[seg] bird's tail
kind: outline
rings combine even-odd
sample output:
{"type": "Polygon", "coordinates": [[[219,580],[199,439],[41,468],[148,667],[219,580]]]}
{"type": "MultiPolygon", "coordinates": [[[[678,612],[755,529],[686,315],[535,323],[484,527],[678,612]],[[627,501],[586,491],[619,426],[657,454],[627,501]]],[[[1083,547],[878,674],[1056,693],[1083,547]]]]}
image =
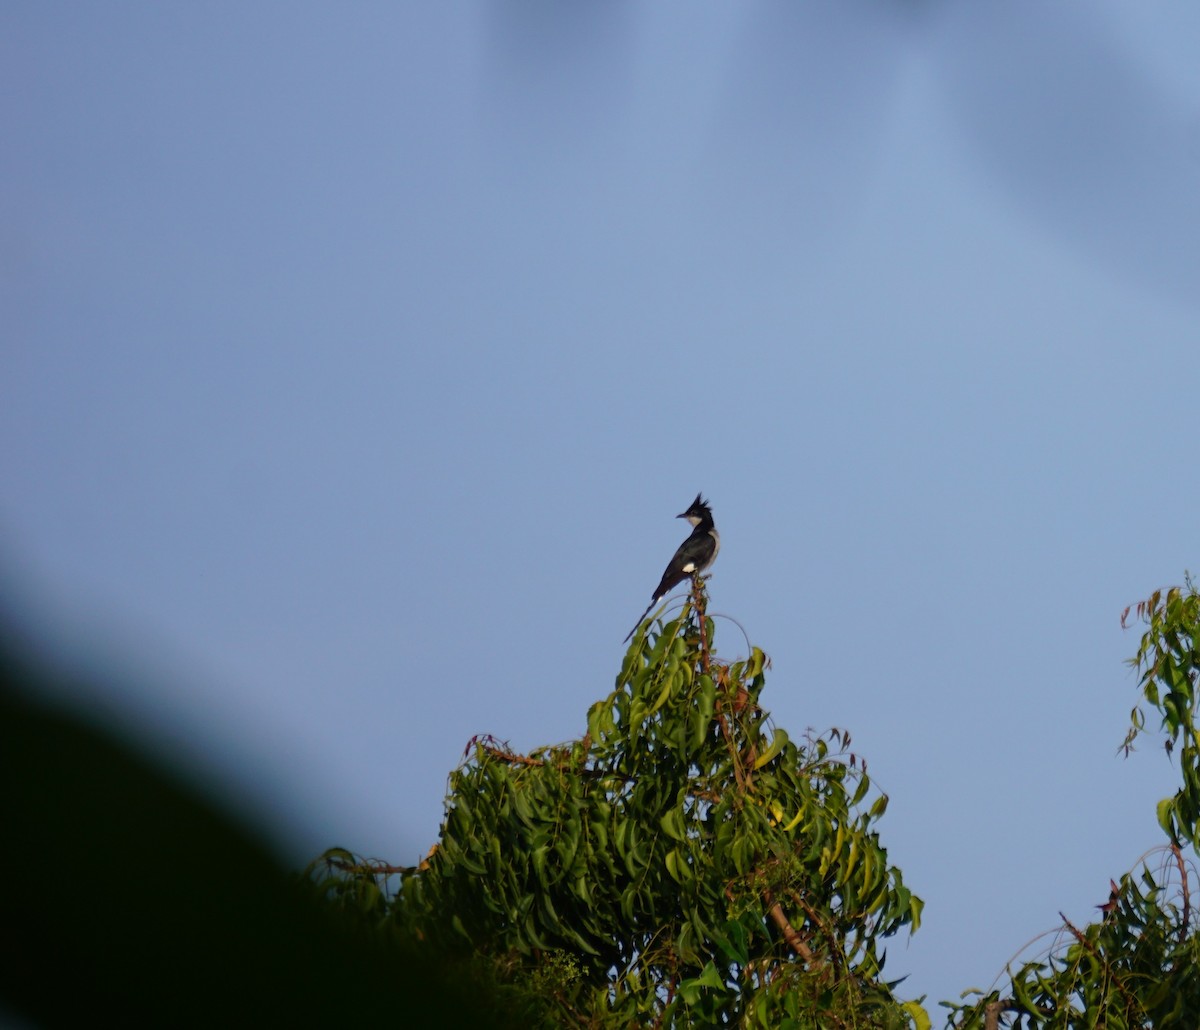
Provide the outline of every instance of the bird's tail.
{"type": "Polygon", "coordinates": [[[646,617],[650,612],[659,598],[655,597],[651,602],[639,618],[636,624],[630,631],[623,643],[628,643],[636,631],[642,624],[646,617]]]}

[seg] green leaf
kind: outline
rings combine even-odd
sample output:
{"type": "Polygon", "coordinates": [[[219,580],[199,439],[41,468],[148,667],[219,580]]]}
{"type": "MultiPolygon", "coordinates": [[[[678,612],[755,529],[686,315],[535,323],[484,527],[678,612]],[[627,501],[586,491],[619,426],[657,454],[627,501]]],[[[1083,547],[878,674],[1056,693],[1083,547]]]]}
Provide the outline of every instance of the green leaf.
{"type": "Polygon", "coordinates": [[[673,660],[673,664],[669,664],[667,670],[666,680],[659,695],[648,713],[651,715],[657,713],[667,701],[676,682],[679,668],[678,663],[673,660]]]}
{"type": "Polygon", "coordinates": [[[695,709],[692,716],[692,732],[690,742],[692,749],[698,749],[702,746],[714,716],[716,699],[716,687],[711,677],[703,674],[699,679],[699,687],[695,709]]]}
{"type": "Polygon", "coordinates": [[[533,850],[531,854],[532,865],[538,882],[543,889],[547,888],[549,882],[546,871],[546,862],[549,850],[548,846],[543,846],[533,850]]]}
{"type": "Polygon", "coordinates": [[[1156,811],[1158,822],[1163,831],[1172,841],[1176,841],[1177,837],[1173,815],[1175,802],[1175,798],[1165,798],[1158,803],[1156,811]]]}
{"type": "Polygon", "coordinates": [[[747,930],[738,920],[727,920],[724,926],[724,936],[717,938],[716,943],[729,962],[744,966],[749,962],[747,930]]]}
{"type": "Polygon", "coordinates": [[[710,961],[704,968],[700,976],[696,982],[702,986],[720,990],[724,989],[726,985],[722,977],[713,962],[710,961]]]}
{"type": "Polygon", "coordinates": [[[756,770],[760,769],[775,758],[789,741],[788,733],[780,728],[776,728],[770,745],[767,750],[756,759],[753,766],[756,770]]]}
{"type": "Polygon", "coordinates": [[[682,811],[676,808],[667,811],[660,820],[660,825],[667,836],[676,841],[686,841],[686,830],[682,811]]]}
{"type": "Polygon", "coordinates": [[[665,855],[665,863],[668,873],[677,883],[681,883],[683,879],[681,868],[681,858],[678,849],[673,849],[665,855]]]}

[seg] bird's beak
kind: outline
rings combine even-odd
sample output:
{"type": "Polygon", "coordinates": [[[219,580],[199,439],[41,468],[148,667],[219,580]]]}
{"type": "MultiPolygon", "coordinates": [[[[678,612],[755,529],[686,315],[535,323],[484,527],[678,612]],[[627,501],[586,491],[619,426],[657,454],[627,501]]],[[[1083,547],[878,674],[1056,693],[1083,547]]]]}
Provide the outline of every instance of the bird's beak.
{"type": "Polygon", "coordinates": [[[684,512],[677,515],[676,518],[686,518],[688,513],[684,512]]]}

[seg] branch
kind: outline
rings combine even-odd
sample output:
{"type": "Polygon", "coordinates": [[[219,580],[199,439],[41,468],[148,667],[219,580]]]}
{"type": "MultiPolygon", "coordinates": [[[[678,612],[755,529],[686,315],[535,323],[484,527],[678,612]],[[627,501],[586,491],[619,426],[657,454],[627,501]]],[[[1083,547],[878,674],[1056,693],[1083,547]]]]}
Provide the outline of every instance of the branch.
{"type": "Polygon", "coordinates": [[[706,599],[703,588],[702,578],[698,573],[693,575],[693,604],[698,617],[701,649],[701,671],[708,675],[710,671],[710,660],[706,629],[706,599]]]}
{"type": "Polygon", "coordinates": [[[477,744],[483,751],[492,757],[512,764],[530,767],[540,767],[546,765],[545,760],[522,755],[505,748],[495,745],[481,742],[477,744]]]}
{"type": "Polygon", "coordinates": [[[1051,1007],[1039,1006],[1034,1006],[1032,1011],[1028,1011],[1026,1007],[1020,1004],[1013,998],[1000,999],[987,1003],[984,1007],[984,1013],[985,1021],[984,1030],[999,1030],[999,1017],[1006,1012],[1026,1013],[1032,1016],[1036,1014],[1045,1020],[1055,1015],[1055,1009],[1051,1007]]]}
{"type": "Polygon", "coordinates": [[[807,963],[812,964],[817,958],[788,920],[779,902],[775,901],[772,892],[768,889],[763,891],[763,899],[768,908],[768,914],[779,929],[788,945],[807,963]]]}
{"type": "Polygon", "coordinates": [[[840,945],[835,935],[825,924],[824,920],[798,892],[792,890],[791,896],[796,903],[804,910],[808,918],[812,923],[825,938],[831,959],[836,968],[841,968],[841,959],[842,955],[840,945]]]}
{"type": "Polygon", "coordinates": [[[984,1008],[985,1022],[985,1030],[998,1030],[1000,1016],[1003,1012],[1012,1011],[1019,1011],[1020,1007],[1014,1003],[1013,998],[989,1002],[984,1008]]]}
{"type": "Polygon", "coordinates": [[[1170,848],[1175,858],[1181,877],[1181,886],[1183,905],[1180,934],[1180,940],[1186,939],[1188,932],[1190,905],[1190,897],[1187,872],[1181,849],[1177,843],[1172,843],[1170,848]]]}

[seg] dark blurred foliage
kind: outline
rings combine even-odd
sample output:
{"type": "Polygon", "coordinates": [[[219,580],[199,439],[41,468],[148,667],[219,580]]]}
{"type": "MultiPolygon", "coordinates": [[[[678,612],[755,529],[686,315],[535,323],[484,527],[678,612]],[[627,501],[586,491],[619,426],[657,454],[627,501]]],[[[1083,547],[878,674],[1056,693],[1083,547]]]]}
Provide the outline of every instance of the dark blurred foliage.
{"type": "Polygon", "coordinates": [[[402,941],[381,939],[339,919],[258,840],[178,776],[156,766],[129,744],[39,700],[51,677],[0,643],[0,883],[0,1012],[38,1026],[79,1026],[112,1019],[125,1026],[331,1025],[490,1026],[500,1023],[487,991],[427,958],[415,958],[402,941]]]}

